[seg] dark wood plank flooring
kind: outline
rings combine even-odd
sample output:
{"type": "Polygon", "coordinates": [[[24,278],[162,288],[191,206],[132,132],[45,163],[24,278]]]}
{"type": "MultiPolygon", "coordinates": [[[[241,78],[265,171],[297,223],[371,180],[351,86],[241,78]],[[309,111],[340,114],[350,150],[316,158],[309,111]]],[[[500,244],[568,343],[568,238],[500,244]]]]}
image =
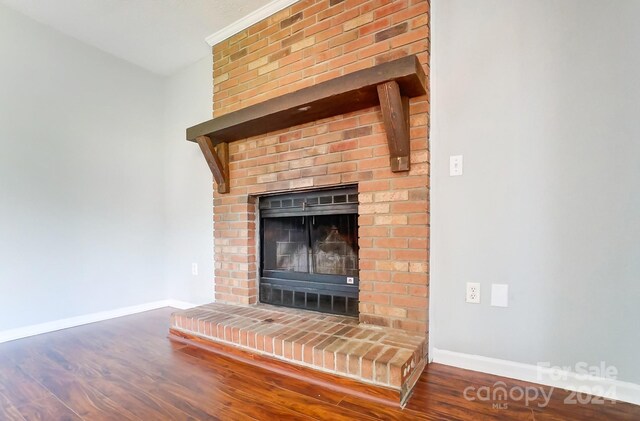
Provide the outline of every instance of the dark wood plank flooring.
{"type": "Polygon", "coordinates": [[[535,385],[435,364],[430,365],[422,376],[407,407],[403,410],[374,403],[310,385],[305,382],[239,363],[225,357],[208,353],[199,349],[170,342],[166,337],[171,309],[166,308],[16,341],[0,345],[0,420],[270,420],[289,419],[312,420],[397,420],[516,419],[520,420],[613,419],[640,420],[640,407],[618,402],[601,405],[568,405],[563,402],[568,392],[554,390],[550,404],[541,409],[535,401],[527,406],[524,401],[506,401],[507,409],[493,408],[492,402],[468,401],[462,393],[470,385],[478,387],[494,385],[498,381],[504,381],[507,387],[535,385]]]}

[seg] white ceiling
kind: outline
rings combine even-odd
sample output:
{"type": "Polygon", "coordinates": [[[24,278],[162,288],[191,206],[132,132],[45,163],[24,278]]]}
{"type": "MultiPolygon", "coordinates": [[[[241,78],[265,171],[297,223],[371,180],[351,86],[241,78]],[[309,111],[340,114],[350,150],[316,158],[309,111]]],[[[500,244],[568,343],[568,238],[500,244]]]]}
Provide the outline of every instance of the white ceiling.
{"type": "Polygon", "coordinates": [[[205,43],[205,38],[270,2],[270,0],[0,0],[5,5],[57,30],[88,44],[161,75],[168,75],[210,54],[210,47],[205,43]]]}

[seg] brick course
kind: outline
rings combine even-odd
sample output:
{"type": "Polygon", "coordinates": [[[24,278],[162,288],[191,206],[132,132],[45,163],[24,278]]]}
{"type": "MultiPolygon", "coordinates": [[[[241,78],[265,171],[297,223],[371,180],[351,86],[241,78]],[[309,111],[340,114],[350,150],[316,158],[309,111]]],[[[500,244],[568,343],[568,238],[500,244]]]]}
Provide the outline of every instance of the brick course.
{"type": "Polygon", "coordinates": [[[382,329],[372,326],[359,326],[353,318],[321,314],[294,309],[281,308],[265,305],[245,307],[213,303],[191,309],[175,312],[171,318],[171,328],[216,342],[220,342],[324,371],[395,389],[402,389],[404,397],[412,387],[411,379],[413,372],[420,369],[426,350],[426,338],[421,335],[408,333],[398,329],[382,329]]]}
{"type": "MultiPolygon", "coordinates": [[[[251,304],[257,303],[256,196],[268,193],[351,184],[358,184],[361,287],[360,322],[426,333],[428,320],[429,156],[427,135],[428,131],[429,101],[427,96],[410,99],[411,172],[391,173],[389,166],[389,153],[380,108],[376,107],[234,142],[229,145],[230,163],[230,194],[214,194],[215,216],[215,300],[228,303],[251,304]]],[[[429,59],[429,2],[422,0],[302,0],[214,46],[214,117],[342,75],[410,54],[416,54],[428,75],[429,59]]],[[[296,354],[296,350],[285,349],[276,351],[296,354]]],[[[327,364],[349,364],[341,359],[327,364]]],[[[305,359],[304,350],[300,350],[300,358],[305,359]]]]}

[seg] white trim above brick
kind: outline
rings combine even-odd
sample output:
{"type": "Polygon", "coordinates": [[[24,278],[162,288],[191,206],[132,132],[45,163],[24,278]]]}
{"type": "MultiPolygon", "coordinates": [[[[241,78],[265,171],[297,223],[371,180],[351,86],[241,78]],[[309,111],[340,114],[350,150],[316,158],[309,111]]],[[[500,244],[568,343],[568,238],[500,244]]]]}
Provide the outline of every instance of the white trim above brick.
{"type": "Polygon", "coordinates": [[[234,22],[205,38],[208,45],[213,46],[218,43],[249,27],[254,24],[297,2],[299,0],[273,0],[262,7],[254,11],[242,18],[234,22]]]}

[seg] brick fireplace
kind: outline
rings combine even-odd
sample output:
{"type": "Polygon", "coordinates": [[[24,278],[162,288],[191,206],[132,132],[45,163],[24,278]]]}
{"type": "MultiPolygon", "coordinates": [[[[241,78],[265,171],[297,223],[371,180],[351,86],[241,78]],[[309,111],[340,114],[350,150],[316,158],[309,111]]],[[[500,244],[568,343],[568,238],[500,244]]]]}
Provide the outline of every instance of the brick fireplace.
{"type": "MultiPolygon", "coordinates": [[[[389,167],[387,140],[379,107],[312,123],[229,144],[230,193],[214,195],[215,231],[215,300],[224,303],[253,304],[258,301],[257,197],[271,193],[298,191],[311,188],[357,184],[359,196],[360,322],[423,332],[427,332],[428,296],[428,210],[429,156],[427,136],[428,100],[426,96],[412,99],[410,104],[411,168],[410,172],[392,173],[389,167]]],[[[424,1],[321,1],[300,2],[214,46],[214,116],[219,116],[316,83],[405,55],[417,54],[426,70],[428,65],[428,3],[424,1]]]]}
{"type": "MultiPolygon", "coordinates": [[[[214,189],[215,283],[215,302],[244,306],[258,304],[261,276],[259,200],[273,194],[302,192],[327,188],[352,187],[357,197],[357,225],[359,300],[357,320],[361,325],[403,331],[426,338],[428,330],[429,254],[429,149],[428,138],[429,104],[428,94],[412,98],[409,103],[409,171],[391,171],[390,150],[380,105],[228,143],[228,192],[222,193],[214,189]]],[[[303,0],[213,46],[214,117],[220,117],[286,94],[406,56],[415,54],[427,75],[429,64],[429,2],[421,0],[303,0]]],[[[420,347],[421,359],[427,351],[424,342],[420,347]]]]}

